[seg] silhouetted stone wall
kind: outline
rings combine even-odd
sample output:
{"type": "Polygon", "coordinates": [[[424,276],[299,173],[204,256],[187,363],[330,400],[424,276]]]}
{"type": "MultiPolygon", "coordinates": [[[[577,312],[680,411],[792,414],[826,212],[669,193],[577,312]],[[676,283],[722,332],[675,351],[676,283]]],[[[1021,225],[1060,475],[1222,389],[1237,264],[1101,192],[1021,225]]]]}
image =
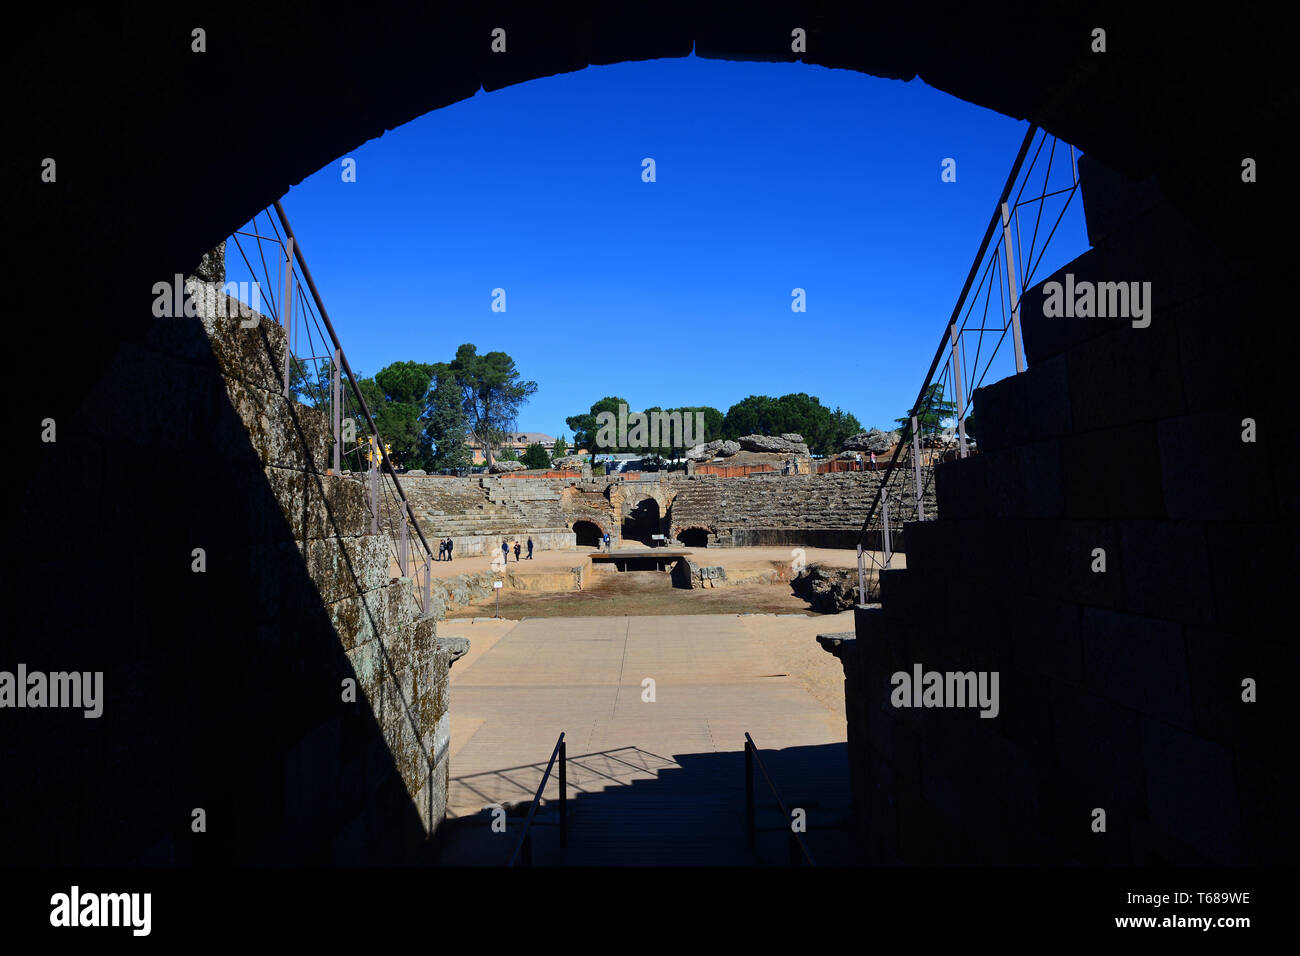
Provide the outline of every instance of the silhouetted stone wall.
{"type": "Polygon", "coordinates": [[[58,423],[57,441],[5,543],[3,669],[24,663],[30,671],[103,671],[102,716],[87,720],[79,710],[5,710],[5,769],[0,785],[7,820],[21,822],[6,839],[6,862],[46,864],[374,862],[406,859],[444,816],[448,770],[448,651],[438,646],[434,620],[420,616],[409,579],[391,579],[388,538],[370,535],[365,489],[355,480],[323,474],[331,446],[326,417],[280,395],[283,334],[274,321],[244,311],[242,318],[212,318],[219,287],[190,283],[202,317],[157,319],[142,343],[123,347],[76,417],[58,423]],[[53,509],[45,495],[57,488],[70,497],[53,509]],[[49,634],[51,609],[60,631],[49,634]]]}
{"type": "Polygon", "coordinates": [[[1029,370],[976,392],[982,455],[938,466],[941,521],[908,525],[908,568],[882,573],[882,608],[858,608],[856,639],[823,640],[844,661],[856,821],[868,860],[909,862],[1284,863],[1298,857],[1296,746],[1287,728],[1297,648],[1281,611],[1300,557],[1294,520],[1296,449],[1272,404],[1277,382],[1264,372],[1287,347],[1282,328],[1261,320],[1229,336],[1224,319],[1264,315],[1258,274],[1217,247],[1239,237],[1206,235],[1167,201],[1153,182],[1132,183],[1084,157],[1080,170],[1092,249],[1047,280],[1150,281],[1153,297],[1151,323],[1044,317],[1042,283],[1024,295],[1024,338],[1029,370]],[[894,674],[924,670],[1000,673],[998,716],[984,719],[971,709],[894,707],[894,674]]]}

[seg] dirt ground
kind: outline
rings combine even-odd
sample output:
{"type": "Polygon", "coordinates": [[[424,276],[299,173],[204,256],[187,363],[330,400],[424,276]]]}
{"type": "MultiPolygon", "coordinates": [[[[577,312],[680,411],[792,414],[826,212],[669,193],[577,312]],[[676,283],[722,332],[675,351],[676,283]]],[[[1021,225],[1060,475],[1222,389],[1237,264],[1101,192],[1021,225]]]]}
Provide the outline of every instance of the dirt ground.
{"type": "MultiPolygon", "coordinates": [[[[768,613],[779,614],[803,613],[813,617],[824,617],[810,609],[806,602],[793,594],[787,581],[770,584],[735,585],[709,589],[674,588],[668,573],[651,571],[606,572],[593,575],[587,587],[580,591],[540,592],[503,589],[500,593],[500,617],[518,620],[528,617],[648,616],[669,615],[768,613]]],[[[496,614],[496,599],[490,598],[483,602],[449,611],[448,619],[491,617],[496,614]]]]}

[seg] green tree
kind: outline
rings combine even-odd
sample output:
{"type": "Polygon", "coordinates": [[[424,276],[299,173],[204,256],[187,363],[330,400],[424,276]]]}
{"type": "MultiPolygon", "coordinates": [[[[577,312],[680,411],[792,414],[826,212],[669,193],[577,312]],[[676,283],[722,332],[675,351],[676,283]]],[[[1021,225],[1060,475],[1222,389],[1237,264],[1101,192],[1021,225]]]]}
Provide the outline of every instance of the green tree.
{"type": "Polygon", "coordinates": [[[479,355],[475,345],[466,343],[460,346],[449,368],[461,390],[463,407],[466,414],[469,434],[483,448],[487,465],[491,466],[495,449],[500,446],[504,435],[514,428],[520,406],[539,390],[536,382],[522,380],[513,359],[505,352],[495,351],[479,355]]]}
{"type": "MultiPolygon", "coordinates": [[[[355,431],[358,447],[365,449],[369,443],[370,428],[349,387],[345,392],[345,408],[355,423],[355,431]]],[[[385,394],[373,377],[362,377],[357,380],[357,385],[372,415],[377,417],[380,409],[386,404],[385,394]]],[[[353,467],[359,470],[364,470],[369,467],[369,461],[364,451],[360,451],[345,463],[345,467],[353,467]]],[[[396,447],[391,445],[391,441],[381,428],[380,433],[386,443],[392,446],[396,457],[396,447]]]]}
{"type": "Polygon", "coordinates": [[[697,438],[697,443],[702,443],[720,438],[723,431],[724,413],[716,408],[709,406],[687,406],[679,410],[684,414],[702,412],[704,424],[703,435],[697,438]]]}
{"type": "Polygon", "coordinates": [[[608,412],[617,417],[620,405],[628,405],[627,401],[620,397],[606,396],[592,405],[589,412],[566,418],[566,425],[574,431],[574,448],[586,448],[589,454],[609,454],[624,450],[616,447],[597,447],[598,426],[596,420],[600,412],[608,412]]]}
{"type": "Polygon", "coordinates": [[[813,452],[828,454],[839,450],[838,442],[853,431],[842,434],[850,425],[857,427],[857,419],[838,409],[833,413],[819,402],[819,398],[803,393],[791,393],[778,398],[752,395],[730,407],[721,425],[722,437],[736,439],[749,434],[776,436],[787,433],[798,433],[813,452]]]}
{"type": "Polygon", "coordinates": [[[551,457],[553,462],[568,455],[568,447],[564,436],[562,434],[556,441],[554,445],[551,457]]]}
{"type": "MultiPolygon", "coordinates": [[[[292,356],[290,362],[289,379],[291,396],[300,403],[315,408],[328,408],[333,370],[331,361],[327,359],[317,361],[302,359],[292,356]]],[[[345,393],[350,389],[344,378],[342,382],[345,393]]]]}
{"type": "Polygon", "coordinates": [[[533,442],[527,446],[520,460],[530,469],[545,469],[549,467],[551,459],[540,442],[533,442]]]}
{"type": "Polygon", "coordinates": [[[768,396],[751,395],[730,407],[725,415],[722,427],[723,437],[733,440],[747,434],[767,434],[770,422],[775,419],[774,400],[768,396]]]}
{"type": "MultiPolygon", "coordinates": [[[[943,421],[951,419],[956,413],[955,403],[944,399],[944,390],[942,382],[936,382],[926,387],[917,410],[917,417],[920,436],[925,437],[936,435],[943,427],[943,421]]],[[[894,420],[900,426],[901,440],[910,441],[911,435],[910,415],[894,420]]]]}
{"type": "Polygon", "coordinates": [[[380,435],[391,448],[394,461],[397,465],[407,468],[425,468],[433,457],[431,443],[426,433],[423,420],[435,366],[430,364],[407,361],[400,361],[389,365],[374,375],[374,382],[382,392],[383,399],[377,408],[371,404],[371,411],[380,435]]]}
{"type": "Polygon", "coordinates": [[[863,431],[861,424],[851,413],[847,413],[836,407],[830,414],[830,428],[825,448],[821,449],[820,453],[831,455],[843,449],[844,445],[848,438],[863,431]]]}
{"type": "Polygon", "coordinates": [[[434,384],[429,394],[425,415],[425,434],[433,450],[429,465],[431,470],[438,470],[465,467],[471,464],[472,456],[467,443],[468,429],[461,388],[447,363],[439,363],[434,366],[434,384]]]}

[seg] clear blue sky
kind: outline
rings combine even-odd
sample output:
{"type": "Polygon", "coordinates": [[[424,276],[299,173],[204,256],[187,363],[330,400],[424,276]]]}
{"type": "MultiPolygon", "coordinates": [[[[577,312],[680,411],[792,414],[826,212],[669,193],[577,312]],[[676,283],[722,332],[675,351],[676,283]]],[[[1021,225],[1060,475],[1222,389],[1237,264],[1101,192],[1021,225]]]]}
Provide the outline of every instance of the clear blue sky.
{"type": "MultiPolygon", "coordinates": [[[[626,397],[634,408],[702,404],[726,408],[748,395],[804,391],[856,414],[864,426],[887,427],[914,400],[1027,125],[924,86],[800,64],[736,63],[690,57],[592,68],[484,94],[428,114],[353,151],[358,181],[342,183],[338,159],[291,190],[283,201],[355,371],[369,376],[392,361],[449,361],[462,342],[509,353],[540,391],[519,415],[519,429],[571,436],[564,420],[609,393],[626,397]],[[791,289],[806,289],[807,313],[791,312],[791,289]],[[642,183],[642,158],[655,158],[658,181],[642,183]],[[957,182],[941,182],[941,162],[957,160],[957,182]],[[491,312],[491,292],[505,288],[507,312],[491,312]]],[[[1088,248],[1078,196],[1053,242],[1038,279],[1088,248]]],[[[229,279],[247,278],[232,247],[229,279]]]]}

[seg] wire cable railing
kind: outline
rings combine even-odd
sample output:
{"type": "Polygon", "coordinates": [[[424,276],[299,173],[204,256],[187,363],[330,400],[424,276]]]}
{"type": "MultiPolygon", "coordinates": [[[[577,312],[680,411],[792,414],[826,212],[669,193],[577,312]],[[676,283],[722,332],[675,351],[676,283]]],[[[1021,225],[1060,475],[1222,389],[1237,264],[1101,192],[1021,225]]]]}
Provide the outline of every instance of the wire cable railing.
{"type": "Polygon", "coordinates": [[[230,238],[250,275],[259,278],[261,295],[284,332],[284,356],[281,371],[282,396],[327,414],[333,441],[328,475],[347,475],[366,482],[371,534],[385,534],[389,542],[390,566],[414,582],[416,597],[424,614],[431,613],[432,552],[397,476],[390,446],[382,440],[361,387],[351,367],[281,202],[277,201],[254,218],[247,229],[237,230],[230,238]]]}
{"type": "Polygon", "coordinates": [[[976,437],[968,435],[967,423],[973,409],[974,394],[993,373],[1020,374],[1026,367],[1021,329],[1021,294],[1034,285],[1046,251],[1080,187],[1075,149],[1031,124],[1022,142],[934,356],[863,522],[858,543],[859,604],[866,604],[879,597],[879,571],[891,567],[893,537],[905,522],[935,519],[935,508],[926,511],[924,501],[932,495],[935,463],[944,456],[968,457],[976,437]],[[1005,361],[995,370],[995,360],[1010,338],[1015,362],[1009,369],[1005,361]],[[1047,228],[1049,200],[1057,200],[1060,210],[1047,228]],[[1068,153],[1068,181],[1058,186],[1053,182],[1062,178],[1068,153]],[[1034,225],[1022,227],[1022,209],[1026,220],[1032,215],[1034,225]]]}

